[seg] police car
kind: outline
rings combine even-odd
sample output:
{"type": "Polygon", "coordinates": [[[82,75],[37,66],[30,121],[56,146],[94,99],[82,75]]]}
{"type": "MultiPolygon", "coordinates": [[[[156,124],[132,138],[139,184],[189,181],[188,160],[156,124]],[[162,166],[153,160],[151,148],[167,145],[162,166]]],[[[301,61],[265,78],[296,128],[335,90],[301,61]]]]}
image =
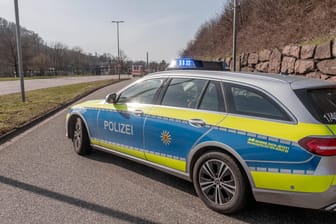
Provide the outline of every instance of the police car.
{"type": "Polygon", "coordinates": [[[151,74],[138,80],[117,93],[111,93],[104,99],[85,102],[71,107],[66,119],[67,136],[72,140],[75,151],[82,156],[94,149],[106,151],[153,167],[193,182],[196,191],[200,199],[210,208],[220,213],[231,213],[242,209],[251,198],[262,202],[317,209],[336,210],[336,85],[332,82],[310,79],[297,76],[289,76],[270,74],[255,74],[214,71],[220,65],[210,64],[208,71],[205,63],[188,59],[180,59],[171,64],[168,71],[151,74]]]}

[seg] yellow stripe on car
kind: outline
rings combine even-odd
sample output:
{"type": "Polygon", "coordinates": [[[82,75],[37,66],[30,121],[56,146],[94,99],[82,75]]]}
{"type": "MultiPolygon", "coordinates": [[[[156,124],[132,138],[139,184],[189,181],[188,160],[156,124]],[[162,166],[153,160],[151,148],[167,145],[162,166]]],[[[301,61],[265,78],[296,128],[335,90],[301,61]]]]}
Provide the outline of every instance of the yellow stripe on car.
{"type": "Polygon", "coordinates": [[[181,171],[186,172],[186,161],[176,159],[159,155],[154,154],[149,152],[146,152],[146,157],[144,152],[136,149],[127,148],[127,147],[112,143],[103,141],[96,139],[91,139],[91,144],[103,147],[107,149],[116,151],[130,155],[139,158],[146,160],[146,159],[155,163],[181,171]]]}
{"type": "Polygon", "coordinates": [[[237,116],[229,115],[218,125],[222,127],[229,128],[249,132],[280,139],[296,142],[302,138],[307,136],[316,135],[328,136],[332,134],[329,130],[325,128],[325,125],[319,124],[313,124],[303,123],[293,124],[283,123],[257,119],[243,117],[237,116]]]}
{"type": "Polygon", "coordinates": [[[331,185],[336,185],[336,174],[333,179],[333,181],[331,185]]]}
{"type": "Polygon", "coordinates": [[[115,144],[104,142],[106,141],[102,141],[95,139],[91,139],[91,144],[103,147],[107,149],[113,150],[116,151],[130,155],[138,158],[145,159],[145,155],[144,152],[138,150],[132,149],[115,144]]]}
{"type": "Polygon", "coordinates": [[[266,189],[273,190],[277,190],[297,192],[308,192],[313,193],[324,192],[329,189],[330,185],[336,185],[333,175],[320,176],[312,175],[290,174],[265,172],[251,171],[252,176],[256,187],[266,189]]]}
{"type": "Polygon", "coordinates": [[[178,160],[171,158],[166,157],[157,155],[150,153],[146,153],[146,156],[149,161],[165,166],[171,168],[181,171],[186,172],[186,161],[178,160]]]}
{"type": "Polygon", "coordinates": [[[216,113],[209,111],[199,111],[188,109],[175,108],[158,106],[155,106],[150,110],[149,115],[155,116],[168,117],[171,119],[175,119],[189,121],[187,120],[194,119],[204,119],[207,125],[216,125],[224,118],[225,118],[226,114],[220,113],[216,113]]]}
{"type": "Polygon", "coordinates": [[[98,110],[107,110],[125,112],[132,112],[132,111],[134,108],[139,110],[140,109],[146,114],[149,112],[152,106],[153,105],[146,105],[134,103],[122,104],[113,104],[105,103],[105,100],[93,100],[95,101],[90,101],[79,104],[73,107],[74,108],[90,108],[98,110]]]}
{"type": "Polygon", "coordinates": [[[328,129],[329,127],[333,132],[335,136],[336,134],[336,125],[334,124],[332,125],[328,125],[328,129]]]}

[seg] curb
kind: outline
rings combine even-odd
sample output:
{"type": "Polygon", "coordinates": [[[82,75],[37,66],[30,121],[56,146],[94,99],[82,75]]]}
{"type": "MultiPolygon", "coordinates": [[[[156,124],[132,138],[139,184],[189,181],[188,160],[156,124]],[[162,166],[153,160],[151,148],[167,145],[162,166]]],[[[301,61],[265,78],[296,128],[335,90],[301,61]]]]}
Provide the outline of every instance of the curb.
{"type": "Polygon", "coordinates": [[[25,123],[18,127],[17,127],[10,131],[0,136],[0,145],[15,137],[34,126],[39,123],[43,121],[72,104],[81,99],[89,95],[98,90],[106,87],[120,82],[125,80],[117,80],[117,81],[113,83],[98,87],[94,89],[84,93],[77,96],[71,100],[62,104],[55,108],[31,120],[25,123]]]}

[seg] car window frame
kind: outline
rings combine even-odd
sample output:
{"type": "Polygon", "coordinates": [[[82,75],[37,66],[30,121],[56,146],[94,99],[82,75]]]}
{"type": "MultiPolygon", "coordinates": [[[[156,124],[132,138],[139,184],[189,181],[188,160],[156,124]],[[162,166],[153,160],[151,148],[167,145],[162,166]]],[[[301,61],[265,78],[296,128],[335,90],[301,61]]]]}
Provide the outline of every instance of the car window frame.
{"type": "Polygon", "coordinates": [[[223,85],[224,90],[225,100],[227,103],[227,112],[233,114],[240,116],[251,117],[264,120],[272,120],[284,123],[298,123],[293,115],[279,100],[269,93],[255,86],[253,86],[241,83],[229,82],[223,81],[222,85],[223,85]],[[233,98],[232,93],[230,89],[232,87],[243,88],[255,92],[265,98],[274,106],[279,110],[280,110],[281,114],[285,115],[284,119],[274,117],[264,116],[263,117],[260,113],[260,116],[254,114],[242,113],[236,112],[233,105],[233,98]]]}

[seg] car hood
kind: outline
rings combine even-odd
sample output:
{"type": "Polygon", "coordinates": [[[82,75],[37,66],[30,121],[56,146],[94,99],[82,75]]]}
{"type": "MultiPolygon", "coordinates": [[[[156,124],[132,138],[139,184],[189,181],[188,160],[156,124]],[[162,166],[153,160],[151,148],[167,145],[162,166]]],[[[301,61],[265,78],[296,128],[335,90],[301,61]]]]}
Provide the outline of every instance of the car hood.
{"type": "Polygon", "coordinates": [[[77,104],[71,107],[73,108],[88,107],[96,107],[98,105],[106,103],[104,102],[106,101],[101,99],[99,100],[93,100],[87,101],[77,104]]]}

